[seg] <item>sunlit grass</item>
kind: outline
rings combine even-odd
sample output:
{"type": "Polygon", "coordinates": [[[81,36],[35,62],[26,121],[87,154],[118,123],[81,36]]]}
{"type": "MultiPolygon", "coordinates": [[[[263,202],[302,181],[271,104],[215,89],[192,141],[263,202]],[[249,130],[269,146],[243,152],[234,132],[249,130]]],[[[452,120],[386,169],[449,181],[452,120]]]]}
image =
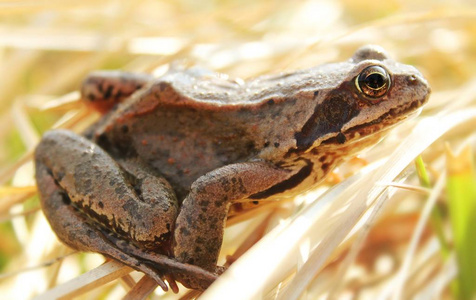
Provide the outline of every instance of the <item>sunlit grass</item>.
{"type": "Polygon", "coordinates": [[[476,296],[476,287],[475,283],[476,275],[476,244],[473,238],[476,228],[476,175],[472,151],[468,144],[459,155],[454,154],[449,148],[446,156],[448,165],[447,170],[448,174],[447,185],[448,205],[452,228],[457,263],[459,272],[456,283],[456,294],[458,299],[474,299],[476,296]]]}
{"type": "MultiPolygon", "coordinates": [[[[227,230],[220,263],[237,261],[202,297],[229,299],[234,296],[273,299],[296,299],[299,295],[312,299],[324,299],[329,296],[368,299],[412,298],[471,299],[475,292],[476,251],[474,242],[476,185],[474,174],[476,103],[476,6],[448,1],[312,1],[122,1],[0,1],[0,222],[0,281],[1,299],[23,299],[45,294],[55,288],[65,295],[78,295],[79,299],[116,299],[127,294],[138,296],[140,288],[151,283],[144,279],[134,288],[142,275],[137,272],[106,284],[109,266],[121,276],[130,270],[105,262],[101,255],[71,253],[57,241],[38,207],[33,178],[32,152],[40,136],[50,128],[66,128],[80,132],[99,117],[79,100],[78,88],[86,73],[98,69],[118,69],[159,74],[171,64],[190,66],[196,64],[241,78],[293,70],[323,63],[348,59],[359,46],[370,43],[382,45],[397,61],[417,66],[432,86],[432,97],[420,115],[393,130],[382,143],[343,165],[317,191],[294,200],[266,206],[233,217],[227,230]],[[461,156],[446,155],[445,141],[456,149],[462,144],[469,144],[461,156]],[[83,274],[89,271],[96,275],[91,286],[83,274]],[[412,163],[420,155],[416,168],[412,163]],[[431,211],[439,213],[431,218],[431,211]]],[[[152,297],[170,299],[195,296],[183,289],[179,296],[156,290],[152,297]]]]}
{"type": "MultiPolygon", "coordinates": [[[[444,231],[443,214],[442,209],[437,205],[432,209],[431,216],[431,221],[432,227],[439,241],[441,248],[441,253],[444,259],[448,259],[450,252],[450,248],[444,231]]],[[[432,185],[430,181],[429,175],[424,165],[423,158],[419,155],[415,161],[416,170],[422,187],[431,188],[432,185]]]]}

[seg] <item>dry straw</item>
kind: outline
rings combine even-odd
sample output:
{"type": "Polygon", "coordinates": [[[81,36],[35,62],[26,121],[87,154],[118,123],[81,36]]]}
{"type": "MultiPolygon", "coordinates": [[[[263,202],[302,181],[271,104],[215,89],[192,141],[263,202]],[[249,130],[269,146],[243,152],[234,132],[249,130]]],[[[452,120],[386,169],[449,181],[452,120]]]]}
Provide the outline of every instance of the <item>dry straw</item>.
{"type": "Polygon", "coordinates": [[[40,211],[33,177],[32,152],[42,133],[51,128],[67,128],[79,132],[99,117],[80,102],[77,88],[88,71],[109,68],[162,74],[171,64],[188,66],[197,64],[241,78],[302,68],[325,62],[347,59],[356,48],[369,43],[381,45],[398,60],[419,67],[432,86],[432,98],[420,115],[393,130],[383,142],[361,155],[361,160],[351,159],[315,191],[294,199],[265,205],[230,218],[220,261],[234,264],[202,295],[201,299],[324,299],[332,298],[397,299],[464,298],[465,293],[455,291],[452,280],[457,279],[460,248],[454,251],[451,224],[448,213],[447,178],[444,141],[456,149],[465,144],[475,147],[476,109],[476,7],[442,1],[381,1],[248,1],[50,1],[0,1],[0,185],[0,294],[3,299],[51,299],[56,298],[99,299],[142,299],[146,297],[170,299],[191,299],[199,294],[182,288],[180,294],[163,294],[151,280],[114,261],[107,261],[100,255],[72,252],[58,242],[40,211]],[[430,215],[435,208],[442,209],[440,228],[448,242],[448,250],[439,242],[430,215]],[[422,186],[413,163],[421,153],[428,173],[429,186],[422,186]]]}

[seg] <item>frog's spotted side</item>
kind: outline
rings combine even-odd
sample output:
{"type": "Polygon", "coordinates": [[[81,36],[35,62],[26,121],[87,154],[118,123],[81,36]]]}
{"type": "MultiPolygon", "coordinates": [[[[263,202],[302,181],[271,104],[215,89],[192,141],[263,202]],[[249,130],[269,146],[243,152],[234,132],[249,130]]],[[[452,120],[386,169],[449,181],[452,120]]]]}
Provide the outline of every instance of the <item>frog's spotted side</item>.
{"type": "Polygon", "coordinates": [[[415,68],[392,61],[380,48],[368,46],[358,50],[349,61],[324,65],[288,74],[261,77],[245,82],[232,81],[211,72],[195,69],[171,72],[157,79],[145,75],[105,72],[92,74],[82,86],[83,97],[101,111],[113,109],[81,136],[65,130],[57,130],[46,133],[35,151],[36,174],[43,210],[55,232],[62,241],[76,249],[104,253],[152,276],[165,288],[162,278],[177,280],[190,288],[205,289],[222,270],[216,266],[228,210],[232,203],[246,199],[254,201],[295,195],[317,184],[334,167],[346,157],[378,141],[386,130],[426,103],[429,93],[428,83],[415,68]]]}

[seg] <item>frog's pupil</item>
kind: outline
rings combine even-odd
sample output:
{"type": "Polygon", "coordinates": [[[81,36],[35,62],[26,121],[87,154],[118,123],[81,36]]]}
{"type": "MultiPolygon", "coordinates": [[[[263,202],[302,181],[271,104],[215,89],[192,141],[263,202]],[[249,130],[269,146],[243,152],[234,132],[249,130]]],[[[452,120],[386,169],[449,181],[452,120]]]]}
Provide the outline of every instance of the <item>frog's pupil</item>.
{"type": "Polygon", "coordinates": [[[385,84],[385,80],[383,76],[381,74],[377,73],[374,73],[369,75],[365,78],[365,82],[368,87],[374,89],[378,89],[382,88],[385,84]]]}

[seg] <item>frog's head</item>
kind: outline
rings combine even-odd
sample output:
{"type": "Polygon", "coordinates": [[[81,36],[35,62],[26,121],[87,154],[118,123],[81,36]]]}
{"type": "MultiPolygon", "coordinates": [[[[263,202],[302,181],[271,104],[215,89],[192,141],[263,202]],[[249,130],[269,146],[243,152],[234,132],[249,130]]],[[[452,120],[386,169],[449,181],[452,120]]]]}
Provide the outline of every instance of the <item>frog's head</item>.
{"type": "Polygon", "coordinates": [[[328,144],[336,145],[343,144],[349,144],[369,136],[373,136],[399,122],[418,110],[428,99],[430,91],[429,85],[418,70],[411,66],[398,63],[388,57],[381,47],[373,46],[366,46],[359,49],[348,62],[339,64],[339,74],[334,74],[334,78],[338,78],[337,85],[324,91],[317,103],[314,112],[295,136],[298,149],[309,149],[319,145],[328,144]]]}

